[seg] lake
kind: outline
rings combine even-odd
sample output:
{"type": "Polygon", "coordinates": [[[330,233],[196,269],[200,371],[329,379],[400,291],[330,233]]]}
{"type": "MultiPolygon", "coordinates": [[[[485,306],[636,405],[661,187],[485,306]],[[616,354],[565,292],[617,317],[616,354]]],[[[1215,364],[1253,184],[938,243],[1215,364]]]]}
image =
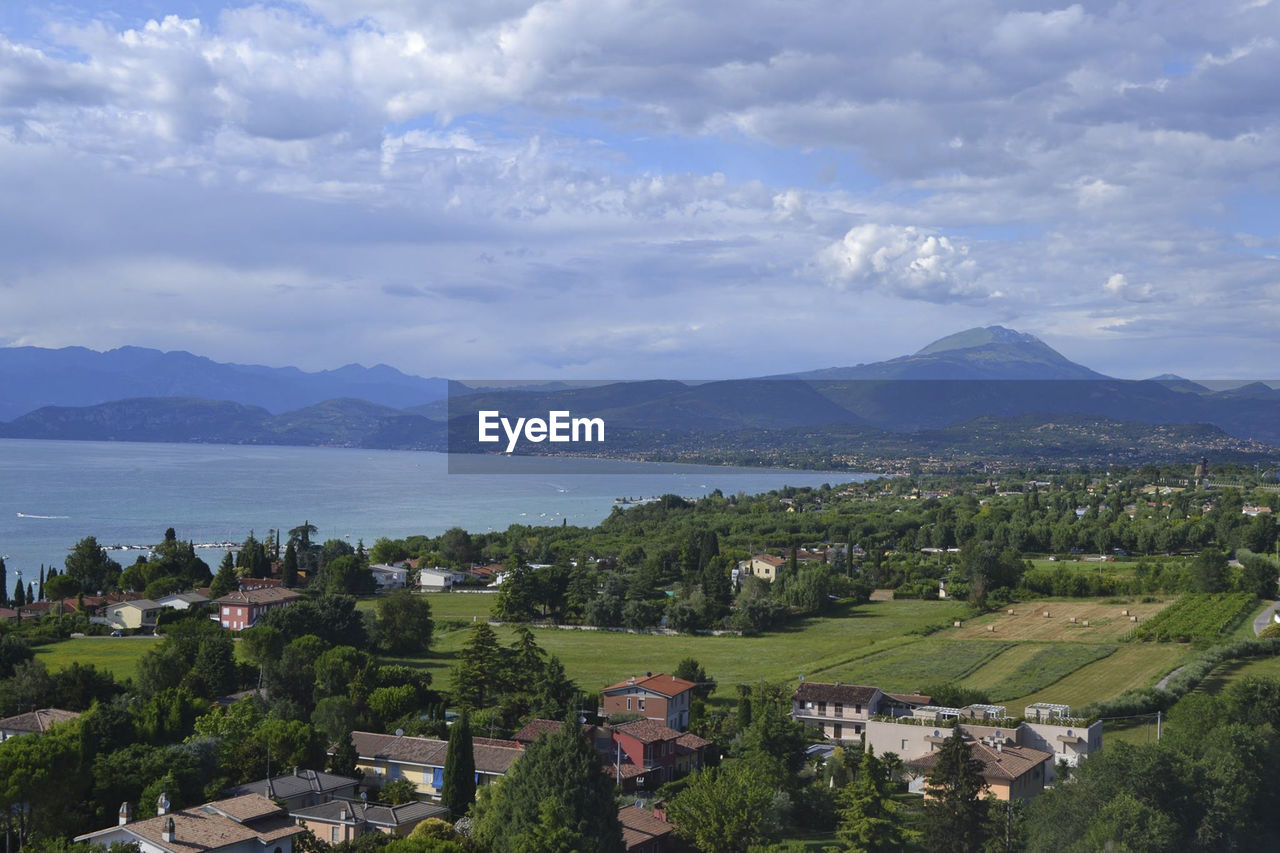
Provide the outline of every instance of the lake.
{"type": "MultiPolygon", "coordinates": [[[[262,539],[272,529],[289,529],[307,520],[319,528],[318,538],[363,539],[367,546],[380,536],[435,535],[454,525],[476,532],[505,529],[512,524],[596,524],[610,513],[617,497],[650,497],[668,493],[697,498],[720,488],[724,493],[759,493],[783,487],[867,480],[878,475],[540,457],[494,457],[503,474],[449,474],[444,453],[303,447],[51,441],[2,439],[0,443],[0,555],[6,555],[10,591],[17,571],[35,580],[40,564],[62,566],[68,548],[84,536],[95,535],[101,544],[150,545],[160,540],[166,527],[173,526],[180,538],[206,543],[243,540],[251,529],[262,539]]],[[[122,565],[132,562],[139,552],[112,553],[122,565]]],[[[210,550],[201,554],[214,568],[221,554],[210,550]]]]}

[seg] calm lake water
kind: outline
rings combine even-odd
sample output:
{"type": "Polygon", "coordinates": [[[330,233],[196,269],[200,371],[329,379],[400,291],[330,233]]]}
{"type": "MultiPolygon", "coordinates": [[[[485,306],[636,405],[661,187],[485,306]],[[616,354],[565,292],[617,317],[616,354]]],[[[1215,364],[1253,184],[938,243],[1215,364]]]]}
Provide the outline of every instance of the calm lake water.
{"type": "MultiPolygon", "coordinates": [[[[438,453],[327,448],[11,440],[0,440],[0,555],[5,555],[10,588],[17,570],[33,580],[41,563],[62,566],[68,547],[85,536],[95,535],[101,544],[150,545],[160,540],[166,527],[173,526],[181,538],[204,542],[242,541],[251,529],[262,539],[270,529],[288,529],[308,520],[319,528],[319,538],[363,539],[368,546],[379,536],[436,535],[454,524],[473,531],[502,530],[512,524],[596,524],[608,515],[617,497],[648,497],[669,493],[698,498],[718,488],[725,493],[758,493],[786,486],[808,486],[868,479],[876,475],[527,457],[500,459],[511,474],[448,474],[446,456],[438,453]]],[[[122,565],[134,561],[138,552],[113,553],[122,565]]],[[[211,552],[202,555],[212,566],[221,555],[211,552]]]]}

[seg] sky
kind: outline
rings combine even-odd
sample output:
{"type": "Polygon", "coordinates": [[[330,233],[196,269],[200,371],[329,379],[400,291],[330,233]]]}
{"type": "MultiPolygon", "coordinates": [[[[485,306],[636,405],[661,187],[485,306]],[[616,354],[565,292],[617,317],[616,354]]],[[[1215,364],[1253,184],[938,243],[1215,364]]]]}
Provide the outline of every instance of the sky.
{"type": "Polygon", "coordinates": [[[88,0],[76,3],[0,2],[0,345],[178,348],[221,360],[320,369],[383,362],[417,375],[544,378],[728,378],[854,364],[902,355],[965,327],[998,324],[1035,334],[1073,360],[1118,377],[1274,378],[1280,371],[1280,4],[1267,1],[1036,3],[809,0],[295,0],[88,0]]]}

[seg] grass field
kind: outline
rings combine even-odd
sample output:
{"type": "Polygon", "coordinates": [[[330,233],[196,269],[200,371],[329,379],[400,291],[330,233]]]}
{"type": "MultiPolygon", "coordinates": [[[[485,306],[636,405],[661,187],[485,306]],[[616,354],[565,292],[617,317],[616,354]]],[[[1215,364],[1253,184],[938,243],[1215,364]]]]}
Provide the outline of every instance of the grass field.
{"type": "Polygon", "coordinates": [[[88,637],[81,639],[72,639],[52,644],[35,647],[36,658],[44,663],[50,671],[56,671],[76,662],[86,665],[90,664],[110,672],[118,681],[136,674],[137,661],[161,640],[153,637],[88,637]]]}
{"type": "Polygon", "coordinates": [[[949,628],[937,636],[959,639],[985,639],[1003,642],[1049,641],[1060,642],[1105,643],[1116,642],[1133,628],[1133,623],[1121,612],[1125,610],[1138,617],[1140,624],[1164,608],[1169,602],[1142,604],[1108,604],[1095,599],[1048,599],[1019,604],[966,621],[961,628],[949,628]],[[1090,623],[1087,628],[1083,624],[1086,620],[1090,623]],[[994,632],[987,630],[994,624],[994,632]]]}
{"type": "MultiPolygon", "coordinates": [[[[492,594],[468,593],[425,593],[420,596],[430,603],[432,618],[438,622],[451,621],[462,621],[469,622],[474,618],[489,618],[496,596],[492,594]]],[[[358,600],[356,605],[359,610],[372,612],[375,608],[378,599],[371,597],[358,600]]]]}
{"type": "Polygon", "coordinates": [[[1116,696],[1131,688],[1149,686],[1194,653],[1186,647],[1174,644],[1121,645],[1114,654],[1079,669],[1051,685],[1006,703],[1012,708],[1020,708],[1033,702],[1051,702],[1083,707],[1091,702],[1116,696]]]}
{"type": "MultiPolygon", "coordinates": [[[[594,691],[640,672],[669,670],[686,657],[695,657],[720,684],[719,697],[727,700],[736,684],[765,681],[795,681],[802,675],[811,680],[848,680],[845,668],[858,659],[921,640],[908,633],[953,619],[964,607],[956,603],[908,600],[872,603],[847,610],[843,615],[810,619],[781,631],[751,637],[668,635],[546,629],[534,629],[540,647],[560,658],[569,676],[585,690],[594,691]]],[[[399,661],[427,669],[442,684],[448,684],[448,672],[471,631],[467,628],[439,632],[430,658],[399,661]]],[[[500,625],[496,630],[503,644],[514,638],[514,628],[500,625]]]]}
{"type": "Polygon", "coordinates": [[[1197,687],[1194,692],[1217,694],[1234,682],[1248,676],[1257,676],[1280,679],[1280,656],[1275,657],[1247,659],[1227,662],[1215,668],[1197,687]]]}
{"type": "Polygon", "coordinates": [[[931,638],[925,638],[895,648],[876,652],[845,665],[819,674],[822,681],[839,681],[878,686],[885,690],[901,692],[916,692],[944,682],[959,681],[1010,647],[998,643],[936,640],[931,638]]]}
{"type": "Polygon", "coordinates": [[[1108,576],[1123,577],[1133,576],[1138,565],[1137,561],[1119,560],[1112,562],[1086,562],[1078,559],[1064,560],[1050,560],[1046,558],[1032,560],[1033,567],[1038,569],[1045,568],[1049,569],[1068,568],[1072,570],[1079,570],[1088,569],[1108,576]]]}
{"type": "Polygon", "coordinates": [[[1116,646],[1073,643],[1029,644],[1013,645],[963,681],[964,686],[985,690],[993,702],[1003,702],[1038,690],[1045,689],[1083,667],[1116,652],[1116,646]]]}

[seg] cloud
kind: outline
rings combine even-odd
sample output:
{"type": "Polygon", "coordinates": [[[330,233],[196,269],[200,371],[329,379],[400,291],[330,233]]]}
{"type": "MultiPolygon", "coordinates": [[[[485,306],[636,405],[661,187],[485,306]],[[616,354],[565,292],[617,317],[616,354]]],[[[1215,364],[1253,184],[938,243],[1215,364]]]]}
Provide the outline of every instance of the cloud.
{"type": "Polygon", "coordinates": [[[936,302],[983,299],[997,296],[975,283],[976,267],[967,245],[955,243],[946,236],[909,226],[905,227],[864,224],[850,229],[842,239],[825,248],[820,255],[820,262],[833,285],[840,288],[873,289],[905,298],[936,302]]]}
{"type": "Polygon", "coordinates": [[[1157,292],[1151,283],[1138,284],[1129,282],[1124,274],[1116,273],[1111,275],[1103,285],[1103,289],[1110,295],[1129,302],[1142,303],[1171,300],[1172,296],[1157,292]]]}

